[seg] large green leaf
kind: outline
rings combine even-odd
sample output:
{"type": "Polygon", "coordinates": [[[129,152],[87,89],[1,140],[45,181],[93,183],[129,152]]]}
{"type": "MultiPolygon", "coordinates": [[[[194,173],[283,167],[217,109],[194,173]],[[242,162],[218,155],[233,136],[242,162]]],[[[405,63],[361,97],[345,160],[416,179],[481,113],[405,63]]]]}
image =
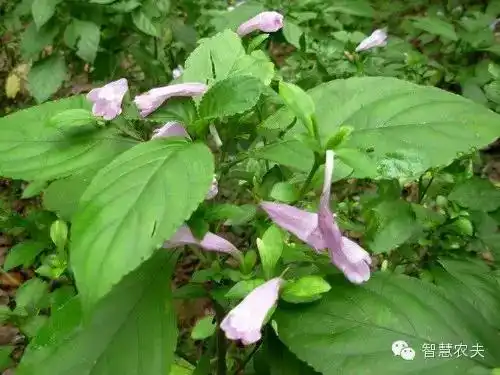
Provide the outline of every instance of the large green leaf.
{"type": "Polygon", "coordinates": [[[234,76],[218,82],[205,93],[200,103],[199,110],[200,117],[206,119],[222,118],[227,116],[231,116],[244,113],[254,107],[262,93],[263,85],[258,79],[250,76],[234,76]]]}
{"type": "Polygon", "coordinates": [[[454,186],[454,188],[448,196],[450,200],[454,201],[460,205],[469,209],[487,212],[497,210],[500,206],[500,189],[496,187],[488,180],[475,177],[454,186]]]}
{"type": "MultiPolygon", "coordinates": [[[[416,176],[428,168],[448,164],[461,153],[484,146],[495,140],[500,132],[500,117],[493,112],[460,96],[452,94],[436,88],[421,86],[393,78],[383,77],[365,77],[338,80],[323,84],[309,91],[315,102],[320,134],[325,143],[343,125],[351,126],[355,129],[344,146],[349,148],[374,149],[372,156],[382,164],[393,153],[412,156],[414,166],[412,173],[416,176]]],[[[290,115],[279,113],[288,109],[282,109],[273,116],[273,120],[265,121],[261,126],[284,129],[290,125],[290,115]]],[[[303,126],[299,123],[286,134],[290,137],[303,130],[303,126]]],[[[357,170],[352,177],[364,177],[361,170],[357,170]]]]}
{"type": "Polygon", "coordinates": [[[445,290],[449,297],[452,297],[460,301],[464,299],[474,305],[487,322],[498,329],[500,328],[500,285],[494,274],[484,262],[469,260],[461,260],[441,259],[440,263],[443,267],[435,267],[432,271],[436,284],[445,290]]]}
{"type": "Polygon", "coordinates": [[[497,334],[494,328],[478,318],[479,312],[466,302],[456,303],[447,298],[446,293],[431,284],[406,276],[380,273],[372,276],[371,280],[362,286],[352,285],[341,279],[331,280],[332,290],[317,303],[296,306],[281,305],[275,314],[279,337],[293,353],[324,375],[353,374],[395,375],[404,374],[488,374],[489,370],[500,363],[500,351],[497,334]],[[403,339],[415,352],[415,358],[411,361],[394,355],[391,349],[393,342],[403,339]],[[435,346],[435,358],[425,358],[423,344],[435,346]],[[468,345],[465,356],[456,357],[453,353],[456,345],[468,345]],[[451,355],[447,358],[440,356],[440,344],[451,345],[451,355]],[[471,358],[473,345],[482,345],[484,352],[471,358]]]}
{"type": "Polygon", "coordinates": [[[0,119],[0,176],[28,180],[49,180],[67,176],[80,171],[86,167],[109,162],[117,155],[134,145],[137,142],[119,136],[115,130],[111,129],[99,130],[95,128],[85,128],[80,131],[70,130],[63,131],[46,125],[47,121],[56,114],[65,110],[80,108],[89,108],[90,106],[83,96],[76,96],[69,98],[47,103],[18,112],[0,119]]]}
{"type": "Polygon", "coordinates": [[[20,48],[23,59],[26,60],[36,59],[37,56],[45,47],[50,45],[58,31],[58,29],[52,25],[48,24],[44,26],[38,31],[35,23],[31,23],[25,30],[22,35],[20,48]]]}
{"type": "Polygon", "coordinates": [[[172,300],[170,284],[176,259],[175,254],[164,251],[158,253],[137,270],[126,277],[96,308],[88,319],[83,319],[78,296],[71,300],[53,314],[48,322],[29,345],[16,373],[20,375],[68,375],[107,375],[111,374],[132,375],[147,375],[168,374],[174,358],[177,330],[172,300]]]}
{"type": "Polygon", "coordinates": [[[453,24],[441,19],[434,17],[421,17],[414,19],[413,26],[419,29],[430,33],[435,35],[440,36],[453,41],[457,41],[458,37],[455,31],[453,24]]]}
{"type": "Polygon", "coordinates": [[[100,41],[100,27],[96,23],[89,21],[81,21],[75,19],[71,25],[74,29],[74,33],[77,37],[78,41],[76,45],[77,49],[77,55],[84,60],[88,62],[93,63],[95,59],[98,49],[100,41]]]}
{"type": "Polygon", "coordinates": [[[39,29],[54,15],[57,4],[62,0],[33,0],[32,7],[32,11],[33,19],[38,29],[39,29]]]}
{"type": "Polygon", "coordinates": [[[190,54],[185,63],[185,69],[182,78],[183,82],[196,82],[211,83],[215,80],[221,80],[227,77],[238,59],[246,55],[239,36],[235,33],[229,30],[224,31],[210,38],[202,39],[198,47],[190,54]]]}
{"type": "Polygon", "coordinates": [[[299,141],[295,140],[288,140],[267,145],[260,148],[253,149],[249,154],[253,158],[269,160],[306,173],[310,171],[314,162],[314,152],[299,141]]]}
{"type": "Polygon", "coordinates": [[[89,168],[70,176],[54,181],[45,189],[42,197],[44,208],[55,213],[64,220],[70,221],[77,210],[80,199],[86,189],[90,184],[93,178],[104,165],[97,165],[94,169],[94,167],[89,168]]]}
{"type": "Polygon", "coordinates": [[[67,73],[66,65],[64,57],[60,55],[53,55],[34,64],[31,68],[28,75],[28,87],[31,94],[35,99],[39,103],[43,102],[50,98],[62,85],[66,77],[67,73]]]}
{"type": "Polygon", "coordinates": [[[177,139],[159,139],[138,145],[118,157],[98,172],[81,198],[79,208],[73,219],[71,234],[72,244],[70,255],[77,286],[85,305],[91,305],[107,293],[125,275],[136,268],[167,240],[191,214],[203,200],[210,187],[213,177],[214,166],[213,157],[209,149],[201,143],[191,143],[177,139]]]}

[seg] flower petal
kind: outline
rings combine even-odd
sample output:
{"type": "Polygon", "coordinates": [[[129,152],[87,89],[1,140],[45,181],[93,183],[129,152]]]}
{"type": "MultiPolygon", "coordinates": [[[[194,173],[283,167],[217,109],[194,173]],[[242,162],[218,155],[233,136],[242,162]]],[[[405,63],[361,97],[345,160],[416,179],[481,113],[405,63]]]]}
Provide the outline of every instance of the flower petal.
{"type": "Polygon", "coordinates": [[[370,271],[371,258],[369,254],[355,242],[346,237],[342,237],[342,247],[340,251],[336,251],[330,254],[332,261],[344,274],[349,281],[353,283],[360,284],[369,280],[371,269],[370,271]]]}
{"type": "Polygon", "coordinates": [[[367,50],[375,47],[379,47],[387,45],[387,34],[384,30],[380,29],[376,29],[369,37],[366,38],[356,47],[355,51],[357,52],[367,50]]]}
{"type": "Polygon", "coordinates": [[[237,31],[238,35],[244,36],[256,30],[259,30],[265,32],[275,32],[279,30],[283,27],[283,15],[277,12],[273,11],[266,11],[259,14],[240,25],[237,31]]]}
{"type": "Polygon", "coordinates": [[[252,344],[261,339],[261,329],[267,315],[278,299],[280,288],[284,280],[280,278],[274,278],[259,286],[251,292],[233,309],[226,316],[221,323],[220,327],[225,333],[227,338],[231,340],[241,340],[244,345],[252,344]]]}
{"type": "Polygon", "coordinates": [[[118,116],[122,111],[121,107],[123,99],[128,89],[128,84],[127,80],[123,78],[109,83],[102,87],[91,90],[87,95],[87,99],[93,103],[93,112],[94,116],[101,116],[106,120],[111,120],[118,116]]]}
{"type": "Polygon", "coordinates": [[[158,108],[167,100],[172,97],[191,97],[203,94],[208,89],[207,85],[200,83],[183,83],[181,84],[176,84],[152,89],[145,93],[135,97],[134,101],[140,112],[143,117],[147,116],[158,108]]]}
{"type": "Polygon", "coordinates": [[[325,242],[318,229],[318,215],[286,204],[263,201],[260,205],[263,210],[268,214],[275,224],[292,233],[297,237],[311,246],[318,251],[326,248],[325,242]]]}
{"type": "Polygon", "coordinates": [[[172,238],[165,242],[163,246],[165,248],[173,248],[185,245],[197,245],[204,249],[204,250],[221,252],[230,254],[241,260],[241,253],[235,246],[225,239],[210,232],[206,233],[202,240],[200,240],[194,237],[190,229],[187,225],[183,225],[178,230],[172,237],[172,238]]]}
{"type": "Polygon", "coordinates": [[[151,139],[161,138],[166,137],[174,137],[172,136],[179,137],[190,138],[190,137],[183,125],[178,122],[172,121],[166,123],[160,128],[154,130],[151,139]]]}

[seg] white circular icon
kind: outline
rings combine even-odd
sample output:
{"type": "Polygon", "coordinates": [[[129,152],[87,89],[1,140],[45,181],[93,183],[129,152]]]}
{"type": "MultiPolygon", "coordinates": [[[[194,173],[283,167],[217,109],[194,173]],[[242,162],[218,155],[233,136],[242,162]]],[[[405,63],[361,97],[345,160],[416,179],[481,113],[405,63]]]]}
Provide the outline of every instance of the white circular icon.
{"type": "Polygon", "coordinates": [[[415,349],[409,348],[411,347],[407,347],[403,349],[402,349],[400,354],[401,358],[408,361],[408,360],[412,360],[414,359],[416,354],[414,350],[415,349]]]}
{"type": "Polygon", "coordinates": [[[394,354],[394,355],[398,356],[401,354],[402,350],[409,347],[409,346],[406,342],[402,340],[398,340],[398,341],[393,342],[392,346],[392,350],[394,354]]]}

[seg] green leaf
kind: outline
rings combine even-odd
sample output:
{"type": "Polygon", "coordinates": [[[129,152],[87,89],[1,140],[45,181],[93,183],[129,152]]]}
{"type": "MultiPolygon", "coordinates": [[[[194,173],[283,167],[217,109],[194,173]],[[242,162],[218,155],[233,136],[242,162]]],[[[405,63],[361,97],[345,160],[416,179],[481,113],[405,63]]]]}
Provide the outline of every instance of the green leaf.
{"type": "Polygon", "coordinates": [[[28,240],[20,243],[12,247],[6,257],[4,262],[3,269],[7,271],[19,266],[26,268],[30,266],[34,263],[35,258],[45,249],[46,245],[40,242],[28,240]]]}
{"type": "Polygon", "coordinates": [[[54,15],[57,4],[62,0],[33,0],[32,9],[33,19],[38,29],[39,29],[54,15]]]}
{"type": "Polygon", "coordinates": [[[32,339],[36,336],[39,331],[46,323],[48,319],[49,318],[45,315],[36,315],[31,317],[21,325],[20,329],[25,336],[30,339],[32,339]]]}
{"type": "Polygon", "coordinates": [[[36,24],[31,23],[22,34],[20,47],[22,56],[24,60],[36,60],[38,54],[46,47],[52,44],[54,38],[58,31],[57,27],[46,25],[39,30],[37,30],[36,24]]]}
{"type": "Polygon", "coordinates": [[[48,292],[49,288],[48,284],[42,280],[38,278],[32,278],[21,285],[17,290],[15,299],[16,303],[16,307],[13,313],[18,313],[24,311],[32,312],[40,309],[40,302],[45,296],[48,292]]]}
{"type": "Polygon", "coordinates": [[[148,260],[138,269],[125,277],[122,281],[96,308],[86,320],[82,320],[79,298],[75,298],[53,313],[48,322],[29,345],[15,374],[26,375],[35,373],[39,375],[88,375],[104,375],[115,374],[128,375],[147,374],[168,374],[173,361],[177,335],[176,323],[171,295],[171,288],[165,287],[171,280],[176,258],[171,252],[157,252],[155,256],[148,260]]]}
{"type": "Polygon", "coordinates": [[[251,150],[249,154],[252,158],[269,160],[303,172],[309,172],[311,169],[314,162],[314,153],[301,142],[294,140],[288,140],[286,141],[282,141],[251,150]]]}
{"type": "Polygon", "coordinates": [[[291,203],[299,198],[299,192],[296,187],[292,184],[287,182],[279,182],[274,184],[272,189],[270,193],[270,197],[278,201],[286,203],[291,203]]]}
{"type": "Polygon", "coordinates": [[[191,333],[191,338],[194,340],[203,340],[213,335],[215,332],[217,325],[214,321],[215,317],[212,315],[208,315],[198,320],[195,325],[191,333]]]}
{"type": "Polygon", "coordinates": [[[169,375],[192,375],[195,368],[195,367],[185,360],[179,357],[175,357],[169,375]]]}
{"type": "MultiPolygon", "coordinates": [[[[194,122],[197,116],[195,104],[191,98],[172,98],[146,118],[145,120],[149,121],[165,123],[171,121],[177,121],[187,125],[188,126],[194,122]]],[[[135,110],[137,110],[135,104],[134,105],[135,110]]],[[[138,115],[136,119],[139,119],[138,115]]]]}
{"type": "Polygon", "coordinates": [[[486,322],[498,329],[500,328],[500,285],[496,277],[485,263],[472,260],[462,260],[440,259],[439,262],[442,267],[436,267],[431,270],[435,283],[451,298],[455,300],[459,303],[464,300],[474,306],[486,322]]]}
{"type": "Polygon", "coordinates": [[[338,277],[331,281],[332,290],[324,296],[320,303],[301,305],[280,305],[273,317],[276,321],[279,337],[294,354],[324,375],[335,375],[341,373],[374,375],[422,374],[456,375],[458,367],[461,373],[484,373],[485,369],[494,367],[500,360],[500,349],[497,344],[496,331],[483,321],[477,319],[479,312],[467,304],[456,304],[447,298],[447,294],[431,284],[401,275],[377,273],[363,286],[352,285],[338,277]],[[440,343],[450,343],[453,347],[465,343],[470,351],[473,345],[479,344],[484,347],[484,359],[479,355],[473,358],[469,356],[438,358],[440,343]],[[392,343],[403,339],[417,353],[411,362],[393,354],[391,349],[392,343]],[[424,358],[423,344],[435,344],[437,358],[424,358]]]}
{"type": "Polygon", "coordinates": [[[475,177],[459,184],[455,185],[448,197],[451,200],[456,202],[461,206],[472,210],[485,211],[487,212],[494,211],[500,207],[500,190],[496,187],[488,180],[475,177]]]}
{"type": "Polygon", "coordinates": [[[46,210],[56,212],[60,218],[67,221],[71,221],[71,219],[78,207],[79,201],[83,193],[90,183],[92,179],[101,167],[91,168],[84,171],[62,179],[53,182],[48,186],[43,195],[43,205],[46,210]]]}
{"type": "Polygon", "coordinates": [[[57,55],[51,56],[34,64],[31,68],[28,75],[28,88],[31,94],[35,99],[39,103],[43,102],[50,98],[53,94],[57,92],[62,85],[67,75],[66,63],[63,56],[57,55]]]}
{"type": "Polygon", "coordinates": [[[68,227],[67,223],[61,220],[57,220],[52,223],[52,224],[50,228],[50,236],[52,241],[56,246],[59,249],[64,249],[65,246],[67,242],[68,234],[68,227]]]}
{"type": "Polygon", "coordinates": [[[167,240],[191,214],[203,200],[212,183],[214,168],[212,152],[204,145],[177,139],[159,139],[140,144],[119,156],[109,164],[98,172],[80,200],[80,206],[73,218],[71,233],[71,263],[77,286],[85,306],[90,306],[107,293],[125,275],[136,268],[167,240]],[[139,222],[142,229],[138,231],[139,222]],[[103,220],[96,220],[96,216],[103,220]]]}
{"type": "Polygon", "coordinates": [[[308,129],[312,132],[313,121],[313,117],[315,113],[315,105],[311,97],[297,85],[281,81],[279,84],[279,94],[283,99],[286,104],[297,117],[299,119],[306,125],[308,129]]]}
{"type": "MultiPolygon", "coordinates": [[[[269,333],[263,343],[263,348],[265,355],[265,362],[269,367],[269,375],[321,375],[301,361],[292,353],[288,350],[286,346],[281,343],[274,333],[269,331],[269,333]]],[[[261,373],[257,371],[257,375],[261,375],[261,373]]]]}
{"type": "Polygon", "coordinates": [[[453,41],[457,41],[458,37],[454,28],[453,24],[435,17],[420,17],[418,18],[414,18],[413,25],[416,28],[430,33],[434,35],[442,37],[453,41]]]}
{"type": "Polygon", "coordinates": [[[78,35],[78,41],[76,45],[77,49],[77,55],[84,60],[88,62],[93,63],[95,59],[98,49],[100,41],[100,36],[101,34],[99,26],[93,22],[89,21],[81,21],[75,19],[72,24],[74,25],[76,35],[78,35]]]}
{"type": "Polygon", "coordinates": [[[362,17],[373,18],[375,13],[369,1],[365,0],[336,0],[333,5],[328,7],[326,10],[326,12],[340,13],[362,17]]]}
{"type": "Polygon", "coordinates": [[[32,198],[38,195],[45,189],[47,185],[47,181],[33,181],[24,189],[21,198],[23,199],[27,199],[32,198]]]}
{"type": "Polygon", "coordinates": [[[0,119],[0,175],[9,178],[29,180],[51,180],[57,178],[64,177],[83,170],[89,166],[102,165],[109,162],[117,155],[134,145],[136,141],[120,137],[115,129],[94,129],[80,132],[64,131],[46,126],[47,121],[61,111],[78,108],[89,108],[89,104],[82,95],[47,103],[16,112],[0,119]]]}
{"type": "Polygon", "coordinates": [[[132,14],[132,20],[134,24],[139,30],[148,35],[155,37],[159,37],[159,34],[157,29],[150,18],[144,13],[140,10],[135,10],[132,14]]]}
{"type": "Polygon", "coordinates": [[[223,224],[227,226],[238,225],[242,225],[250,221],[255,217],[257,210],[255,206],[251,204],[248,204],[239,206],[227,203],[223,204],[216,205],[208,208],[205,214],[205,219],[209,221],[224,220],[226,221],[223,224]]]}
{"type": "Polygon", "coordinates": [[[233,76],[218,82],[207,91],[203,96],[199,106],[199,114],[201,118],[208,119],[221,118],[243,113],[254,107],[262,93],[262,83],[256,78],[249,76],[233,76]]]}
{"type": "Polygon", "coordinates": [[[238,59],[245,56],[245,51],[241,43],[241,38],[235,33],[229,30],[226,30],[210,38],[203,39],[199,41],[199,46],[190,54],[185,63],[185,69],[182,78],[183,82],[192,82],[211,83],[216,80],[222,80],[227,77],[238,59]]]}
{"type": "Polygon", "coordinates": [[[244,280],[240,281],[233,286],[225,295],[226,298],[231,299],[242,299],[247,296],[250,292],[265,282],[265,280],[261,279],[253,279],[251,280],[244,280]]]}
{"type": "Polygon", "coordinates": [[[406,202],[397,200],[399,201],[383,201],[373,209],[376,223],[373,236],[368,247],[375,253],[384,253],[393,250],[408,240],[418,228],[413,211],[410,204],[406,202]]]}
{"type": "Polygon", "coordinates": [[[299,26],[292,22],[288,20],[285,20],[283,30],[283,34],[286,40],[295,47],[299,49],[301,48],[300,43],[301,36],[303,35],[303,31],[299,26]]]}
{"type": "Polygon", "coordinates": [[[360,175],[365,176],[369,178],[373,178],[377,176],[377,166],[376,162],[365,153],[356,149],[342,148],[335,151],[336,156],[345,164],[350,167],[356,172],[360,175]]]}
{"type": "Polygon", "coordinates": [[[86,109],[70,109],[58,113],[49,120],[48,125],[57,128],[74,127],[78,127],[96,123],[96,119],[90,111],[86,109]]]}
{"type": "MultiPolygon", "coordinates": [[[[357,77],[344,80],[337,80],[320,85],[308,92],[315,102],[319,130],[321,137],[325,142],[344,124],[355,128],[343,147],[363,150],[374,148],[372,156],[377,163],[385,158],[387,154],[396,152],[412,156],[407,158],[412,165],[412,176],[418,176],[430,168],[447,165],[461,153],[467,153],[488,145],[497,138],[500,133],[499,115],[483,107],[460,96],[432,87],[421,86],[393,78],[383,77],[357,77]]],[[[290,111],[283,108],[261,126],[275,129],[286,129],[290,124],[290,111]]],[[[302,131],[301,126],[294,126],[284,137],[291,138],[302,131]]],[[[352,177],[359,178],[365,177],[357,170],[352,177]]]]}
{"type": "Polygon", "coordinates": [[[298,303],[311,302],[321,298],[324,293],[328,292],[332,287],[321,277],[313,275],[309,275],[301,278],[296,281],[287,284],[283,289],[281,297],[284,300],[291,303],[298,303]]]}
{"type": "Polygon", "coordinates": [[[0,371],[3,371],[10,367],[13,363],[13,361],[10,355],[13,351],[15,347],[13,346],[3,346],[1,347],[0,348],[0,371]]]}
{"type": "Polygon", "coordinates": [[[229,76],[239,76],[246,75],[251,76],[257,78],[262,81],[265,85],[269,85],[273,78],[275,73],[274,69],[274,65],[265,54],[264,52],[260,51],[255,51],[248,55],[243,56],[236,61],[233,66],[230,72],[229,71],[229,76]]]}
{"type": "Polygon", "coordinates": [[[283,232],[276,226],[272,224],[264,233],[261,239],[257,238],[256,242],[265,276],[268,280],[274,276],[274,271],[283,251],[283,246],[285,238],[283,232]]]}

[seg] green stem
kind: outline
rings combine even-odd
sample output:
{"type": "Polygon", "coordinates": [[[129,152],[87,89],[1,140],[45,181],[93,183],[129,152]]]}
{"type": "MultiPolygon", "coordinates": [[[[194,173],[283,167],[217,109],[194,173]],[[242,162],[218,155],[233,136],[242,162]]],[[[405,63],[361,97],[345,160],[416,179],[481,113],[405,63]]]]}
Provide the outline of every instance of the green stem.
{"type": "Polygon", "coordinates": [[[434,179],[434,175],[432,175],[428,183],[427,184],[423,190],[422,187],[422,178],[419,179],[419,196],[418,203],[421,203],[425,196],[434,179]]]}
{"type": "Polygon", "coordinates": [[[319,161],[319,157],[315,156],[315,160],[313,165],[299,193],[299,194],[298,198],[291,204],[293,205],[295,204],[303,198],[307,191],[311,183],[314,176],[319,168],[321,164],[319,161]]]}
{"type": "Polygon", "coordinates": [[[260,343],[256,344],[249,354],[248,355],[239,365],[233,373],[233,375],[238,375],[245,368],[248,363],[252,358],[261,346],[262,344],[262,340],[260,343]]]}
{"type": "Polygon", "coordinates": [[[222,321],[225,313],[223,308],[214,300],[214,307],[216,314],[217,320],[219,324],[219,327],[217,331],[217,375],[227,375],[227,365],[226,361],[227,347],[227,343],[226,338],[224,332],[220,327],[222,321]]]}
{"type": "Polygon", "coordinates": [[[248,159],[249,156],[245,154],[240,156],[239,156],[234,160],[223,165],[222,165],[221,169],[221,173],[222,175],[226,174],[229,170],[230,169],[237,164],[244,161],[244,160],[248,159]]]}

